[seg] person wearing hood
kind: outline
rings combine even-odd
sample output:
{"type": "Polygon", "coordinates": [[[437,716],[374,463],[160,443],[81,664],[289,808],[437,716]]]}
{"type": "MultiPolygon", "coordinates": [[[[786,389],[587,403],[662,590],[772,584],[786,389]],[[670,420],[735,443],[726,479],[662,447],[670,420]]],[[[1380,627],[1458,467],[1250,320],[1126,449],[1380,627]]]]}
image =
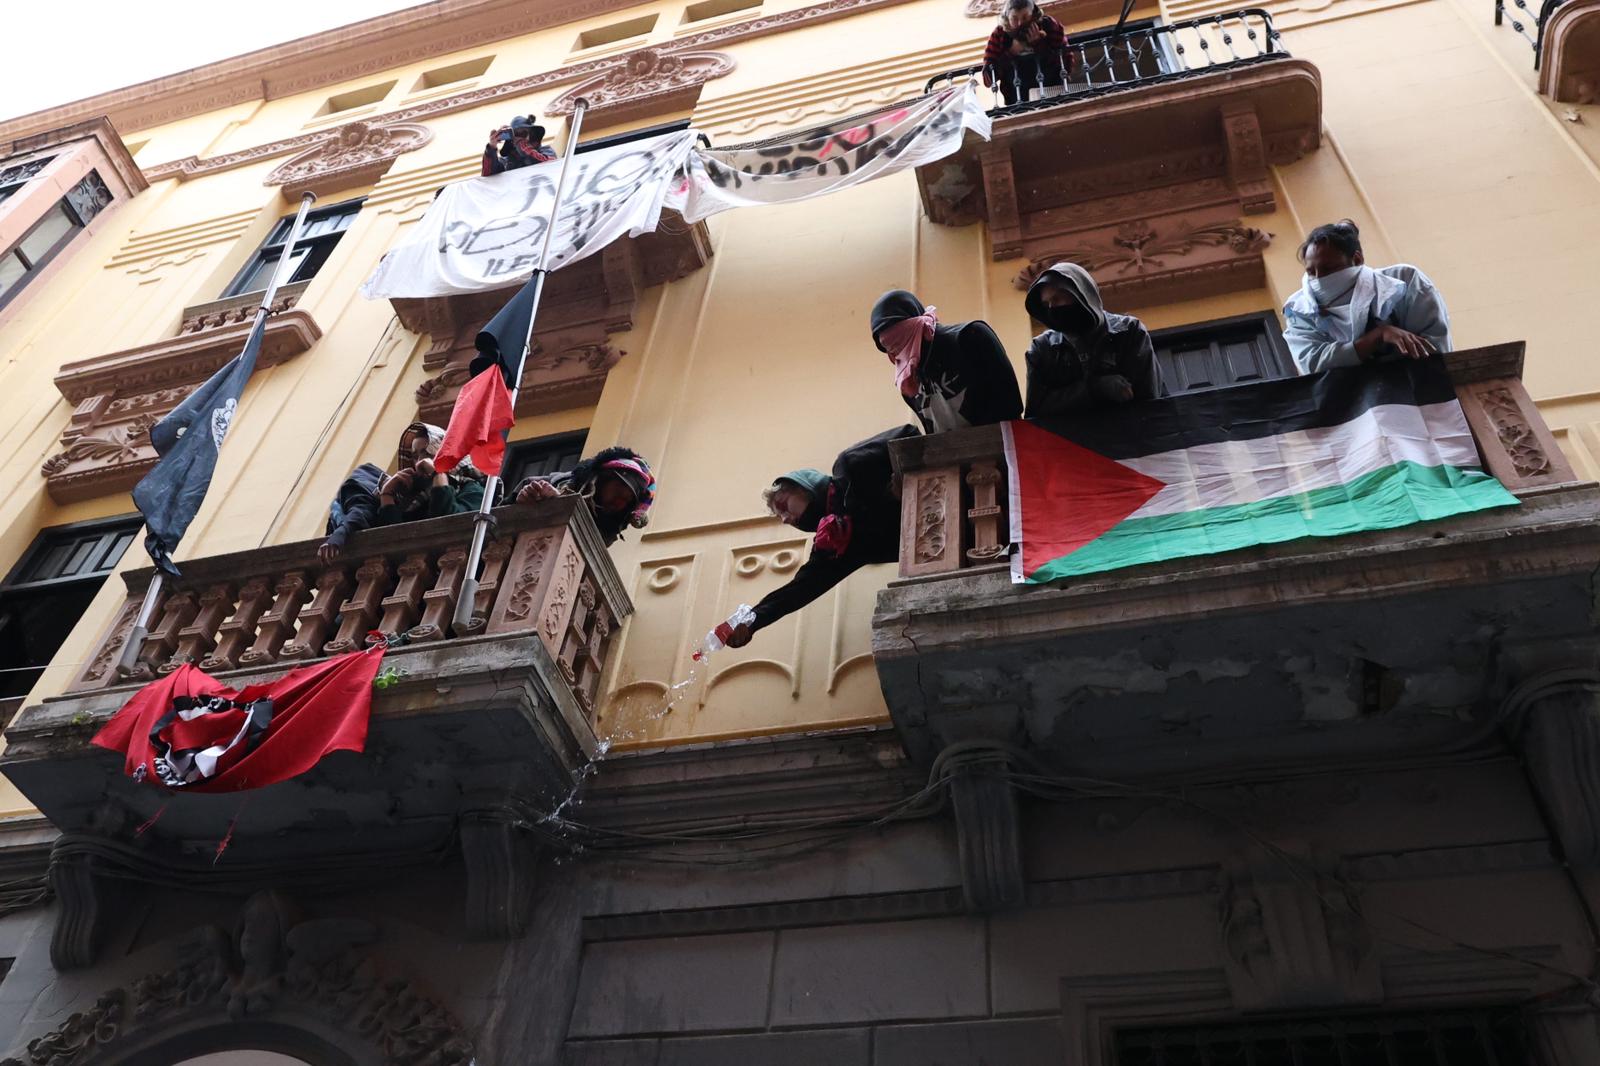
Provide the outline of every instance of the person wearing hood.
{"type": "Polygon", "coordinates": [[[786,525],[815,534],[810,555],[786,584],[770,593],[754,606],[755,621],[735,626],[726,644],[735,648],[747,645],[755,632],[808,605],[862,566],[899,560],[901,507],[889,452],[890,441],[919,435],[914,426],[905,425],[879,434],[846,449],[836,458],[831,476],[810,468],[791,471],[775,479],[762,495],[768,510],[786,525]]]}
{"type": "Polygon", "coordinates": [[[1007,0],[986,44],[983,62],[983,79],[986,87],[998,83],[1007,107],[1027,98],[1030,91],[1037,88],[1045,96],[1048,88],[1061,92],[1065,77],[1073,67],[1073,55],[1066,50],[1066,35],[1062,23],[1043,13],[1035,0],[1007,0]]]}
{"type": "Polygon", "coordinates": [[[1420,359],[1452,349],[1448,313],[1442,297],[1429,278],[1415,266],[1403,263],[1375,269],[1365,266],[1357,224],[1348,219],[1315,227],[1297,251],[1305,270],[1302,286],[1284,305],[1285,340],[1300,371],[1307,374],[1331,368],[1356,366],[1369,361],[1402,358],[1420,359]]]}
{"type": "Polygon", "coordinates": [[[643,528],[648,522],[648,512],[654,501],[656,482],[648,464],[642,456],[626,447],[615,445],[577,463],[572,470],[537,478],[528,478],[519,484],[514,495],[516,502],[527,503],[563,495],[578,495],[584,498],[605,544],[609,547],[619,539],[626,528],[643,528]]]}
{"type": "Polygon", "coordinates": [[[913,410],[927,434],[1021,418],[1022,402],[1014,370],[996,334],[987,323],[977,320],[947,325],[937,323],[936,308],[926,308],[916,296],[906,290],[892,290],[880,296],[871,311],[870,326],[874,342],[895,367],[895,383],[908,406],[913,410]]]}
{"type": "Polygon", "coordinates": [[[544,127],[538,124],[533,116],[516,116],[509,126],[492,131],[482,157],[481,176],[489,176],[556,159],[554,151],[542,144],[546,132],[544,127]]]}
{"type": "Polygon", "coordinates": [[[1027,418],[1062,415],[1135,400],[1154,399],[1161,395],[1161,380],[1149,333],[1139,319],[1105,311],[1098,287],[1089,272],[1074,263],[1060,261],[1041,273],[1028,290],[1024,304],[1031,317],[1049,327],[1034,338],[1026,356],[1027,374],[1027,418]]]}
{"type": "Polygon", "coordinates": [[[362,464],[345,479],[332,503],[325,538],[317,553],[325,565],[339,558],[351,534],[365,529],[477,510],[483,498],[485,476],[464,459],[448,474],[436,472],[431,461],[445,435],[442,427],[415,421],[402,433],[397,451],[396,474],[388,475],[374,463],[362,464]]]}

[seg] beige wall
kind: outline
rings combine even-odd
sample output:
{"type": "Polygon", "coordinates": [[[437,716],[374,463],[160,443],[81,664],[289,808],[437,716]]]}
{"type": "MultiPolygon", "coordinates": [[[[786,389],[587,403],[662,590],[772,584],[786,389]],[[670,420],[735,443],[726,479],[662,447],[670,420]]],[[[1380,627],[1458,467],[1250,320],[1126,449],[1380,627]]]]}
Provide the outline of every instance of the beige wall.
{"type": "MultiPolygon", "coordinates": [[[[799,465],[827,466],[841,446],[909,418],[864,325],[871,302],[886,287],[913,287],[948,320],[988,318],[1018,363],[1030,330],[1011,280],[1021,262],[992,263],[982,226],[954,229],[926,222],[910,174],[810,203],[724,214],[709,222],[716,255],[705,269],[645,295],[597,407],[522,420],[516,438],[590,426],[589,446],[626,442],[655,461],[662,491],[650,527],[613,552],[639,609],[624,635],[602,720],[622,744],[739,735],[877,720],[885,715],[869,656],[869,615],[890,568],[874,568],[690,678],[688,650],[711,624],[785,580],[805,555],[806,540],[762,515],[758,492],[775,474],[799,465]],[[659,717],[666,687],[688,680],[672,712],[659,717]]],[[[1132,309],[1155,328],[1276,307],[1299,283],[1293,247],[1310,225],[1348,214],[1361,222],[1372,262],[1414,261],[1443,286],[1461,346],[1527,339],[1529,384],[1586,473],[1600,472],[1600,369],[1580,307],[1594,283],[1600,204],[1595,126],[1570,122],[1535,93],[1526,44],[1490,23],[1489,5],[1447,0],[1391,5],[1339,0],[1308,11],[1280,3],[1288,49],[1321,67],[1328,135],[1321,150],[1275,174],[1280,210],[1249,221],[1273,234],[1266,289],[1186,304],[1132,309]]],[[[378,185],[322,198],[371,193],[367,206],[301,301],[326,334],[308,353],[258,374],[246,395],[208,501],[179,552],[192,557],[318,535],[328,499],[347,470],[364,459],[388,460],[396,433],[413,417],[426,339],[400,328],[387,304],[363,301],[355,290],[385,249],[404,237],[440,183],[473,174],[485,131],[517,112],[543,109],[565,86],[427,119],[433,142],[399,159],[378,185]]],[[[191,179],[161,181],[124,208],[0,330],[0,564],[11,565],[41,527],[132,510],[126,495],[59,507],[46,497],[38,465],[54,451],[70,410],[50,381],[62,363],[171,336],[184,306],[214,298],[288,204],[261,181],[281,157],[191,179]]],[[[720,143],[770,135],[914,92],[931,72],[974,61],[989,23],[961,17],[959,3],[924,0],[717,48],[737,58],[736,71],[706,86],[694,119],[720,143]]],[[[206,158],[337,124],[314,116],[328,96],[394,80],[373,115],[448,92],[410,92],[422,72],[493,53],[488,72],[449,91],[495,84],[616,49],[570,52],[579,31],[652,11],[661,15],[649,43],[673,40],[683,4],[654,4],[271,101],[240,104],[127,136],[146,168],[191,154],[206,158]]],[[[112,580],[32,695],[60,691],[108,623],[122,594],[112,580]]],[[[1189,3],[1170,11],[1177,19],[1221,5],[1189,3]]],[[[136,549],[123,566],[145,565],[136,549]]]]}

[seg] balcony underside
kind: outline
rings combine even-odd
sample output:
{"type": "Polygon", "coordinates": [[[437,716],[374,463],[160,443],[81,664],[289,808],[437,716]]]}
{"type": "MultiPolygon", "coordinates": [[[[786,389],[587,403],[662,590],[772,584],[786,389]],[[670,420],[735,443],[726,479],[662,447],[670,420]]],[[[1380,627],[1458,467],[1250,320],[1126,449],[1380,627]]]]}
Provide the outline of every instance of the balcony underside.
{"type": "Polygon", "coordinates": [[[1104,776],[1205,773],[1225,767],[1430,751],[1484,739],[1499,700],[1533,663],[1594,659],[1594,575],[1600,563],[1600,489],[1590,483],[1529,496],[1520,507],[1382,533],[1313,540],[1109,572],[1055,587],[1014,586],[1004,565],[963,571],[957,576],[901,579],[881,594],[874,620],[874,650],[888,706],[914,758],[925,762],[950,743],[975,739],[1018,744],[1067,769],[1104,776]]]}

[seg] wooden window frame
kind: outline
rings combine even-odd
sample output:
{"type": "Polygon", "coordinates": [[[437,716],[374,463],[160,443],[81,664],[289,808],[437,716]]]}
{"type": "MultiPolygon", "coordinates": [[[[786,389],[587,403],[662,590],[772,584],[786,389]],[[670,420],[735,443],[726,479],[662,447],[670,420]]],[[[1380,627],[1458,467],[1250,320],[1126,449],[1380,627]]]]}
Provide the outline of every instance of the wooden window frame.
{"type": "MultiPolygon", "coordinates": [[[[359,197],[307,211],[306,223],[340,214],[348,214],[350,221],[333,233],[304,238],[296,242],[295,248],[305,247],[308,251],[284,283],[291,284],[309,280],[316,276],[350,228],[365,202],[366,197],[359,197]],[[320,258],[315,258],[315,253],[322,248],[328,249],[320,258]]],[[[223,299],[260,292],[265,288],[247,289],[243,287],[271,255],[280,258],[285,254],[293,255],[294,249],[285,247],[295,216],[291,213],[278,219],[264,240],[230,282],[221,295],[223,299]]]]}
{"type": "Polygon", "coordinates": [[[1169,363],[1162,360],[1162,351],[1171,347],[1170,341],[1191,335],[1198,339],[1203,336],[1221,334],[1247,326],[1256,326],[1260,334],[1265,337],[1279,373],[1260,380],[1269,380],[1297,376],[1299,373],[1282,334],[1282,325],[1275,310],[1264,310],[1150,331],[1152,345],[1161,368],[1164,385],[1168,386],[1167,395],[1183,395],[1218,388],[1232,387],[1236,382],[1223,383],[1200,389],[1177,391],[1171,390],[1173,371],[1169,363]]]}

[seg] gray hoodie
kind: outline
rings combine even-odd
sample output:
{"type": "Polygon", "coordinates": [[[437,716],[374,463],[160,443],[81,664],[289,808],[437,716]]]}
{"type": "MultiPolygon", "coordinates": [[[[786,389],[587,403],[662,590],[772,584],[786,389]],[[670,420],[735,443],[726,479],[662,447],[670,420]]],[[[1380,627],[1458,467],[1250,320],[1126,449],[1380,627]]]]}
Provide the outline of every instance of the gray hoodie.
{"type": "Polygon", "coordinates": [[[1132,399],[1153,399],[1161,396],[1161,379],[1148,332],[1137,318],[1105,311],[1101,294],[1090,273],[1073,262],[1058,262],[1042,272],[1029,288],[1024,305],[1032,317],[1050,328],[1035,337],[1026,355],[1027,375],[1026,418],[1067,414],[1121,401],[1123,380],[1133,389],[1132,399]],[[1075,293],[1079,307],[1059,310],[1046,307],[1039,292],[1046,283],[1060,285],[1075,293]]]}

